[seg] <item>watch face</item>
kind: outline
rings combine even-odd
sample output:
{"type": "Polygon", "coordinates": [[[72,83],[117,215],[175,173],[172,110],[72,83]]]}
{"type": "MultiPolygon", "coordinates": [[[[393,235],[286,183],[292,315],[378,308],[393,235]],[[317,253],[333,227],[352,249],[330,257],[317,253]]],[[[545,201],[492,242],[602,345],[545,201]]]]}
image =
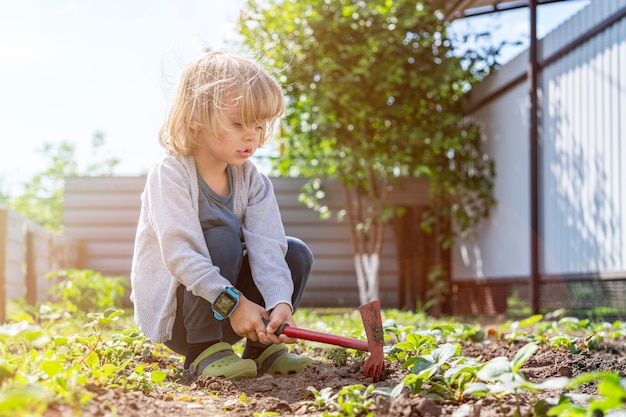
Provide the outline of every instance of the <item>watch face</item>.
{"type": "Polygon", "coordinates": [[[229,294],[223,291],[215,301],[213,305],[213,309],[217,311],[220,315],[224,316],[228,316],[232,309],[236,304],[236,300],[229,294]]]}

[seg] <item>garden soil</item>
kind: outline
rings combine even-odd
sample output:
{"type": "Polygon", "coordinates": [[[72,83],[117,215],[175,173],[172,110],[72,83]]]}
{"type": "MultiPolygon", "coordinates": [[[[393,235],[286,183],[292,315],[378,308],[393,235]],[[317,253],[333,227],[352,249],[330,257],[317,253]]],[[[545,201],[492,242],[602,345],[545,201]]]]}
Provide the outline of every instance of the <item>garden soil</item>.
{"type": "MultiPolygon", "coordinates": [[[[158,392],[145,393],[140,391],[92,387],[93,397],[81,411],[50,407],[45,415],[49,417],[83,416],[88,417],[132,417],[136,416],[173,417],[202,416],[261,417],[277,415],[286,416],[318,416],[333,410],[324,410],[314,406],[314,395],[310,387],[320,392],[327,387],[335,393],[345,386],[360,384],[366,386],[372,384],[372,379],[363,376],[363,362],[358,362],[337,366],[334,361],[325,356],[322,349],[317,350],[321,356],[301,374],[287,377],[273,377],[266,375],[254,378],[229,381],[210,377],[201,377],[194,382],[176,381],[166,381],[158,392]]],[[[575,376],[587,371],[612,370],[626,376],[626,340],[605,340],[595,349],[571,355],[570,351],[541,347],[521,369],[528,380],[537,382],[560,376],[575,376]]],[[[463,416],[492,416],[513,415],[515,408],[515,397],[508,398],[502,409],[493,399],[466,398],[462,403],[450,403],[413,395],[405,388],[401,395],[393,399],[386,395],[374,394],[371,410],[378,416],[424,417],[429,416],[451,416],[463,406],[463,416]]],[[[479,358],[483,362],[499,356],[505,356],[512,360],[515,353],[522,345],[493,341],[486,344],[463,344],[462,356],[479,358]]],[[[402,381],[407,371],[399,367],[397,362],[386,362],[382,380],[376,383],[377,387],[394,387],[402,381]]],[[[159,362],[160,368],[169,365],[180,366],[180,362],[170,357],[143,357],[146,362],[159,362]]],[[[595,387],[591,383],[577,392],[594,395],[595,387]]],[[[559,393],[542,393],[543,397],[557,397],[559,393]]],[[[526,410],[528,406],[522,401],[522,409],[526,410]]]]}

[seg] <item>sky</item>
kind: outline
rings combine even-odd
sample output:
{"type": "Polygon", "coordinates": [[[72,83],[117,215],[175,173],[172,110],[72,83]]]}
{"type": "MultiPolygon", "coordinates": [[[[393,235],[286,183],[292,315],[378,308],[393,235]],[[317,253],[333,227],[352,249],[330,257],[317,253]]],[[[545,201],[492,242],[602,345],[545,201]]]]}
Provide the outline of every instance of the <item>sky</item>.
{"type": "MultiPolygon", "coordinates": [[[[20,192],[20,185],[47,166],[41,151],[44,143],[70,142],[76,146],[78,160],[86,164],[95,160],[91,153],[91,140],[96,132],[104,133],[106,146],[95,159],[114,157],[121,161],[115,175],[142,175],[162,155],[157,136],[184,65],[207,49],[228,49],[234,35],[235,21],[246,0],[24,0],[0,0],[0,191],[13,195],[20,192]]],[[[523,39],[525,44],[504,50],[504,62],[528,47],[528,10],[523,9],[457,21],[456,30],[492,28],[494,42],[504,39],[523,39]]],[[[577,0],[540,6],[538,17],[538,30],[540,38],[587,4],[587,0],[577,0]]]]}

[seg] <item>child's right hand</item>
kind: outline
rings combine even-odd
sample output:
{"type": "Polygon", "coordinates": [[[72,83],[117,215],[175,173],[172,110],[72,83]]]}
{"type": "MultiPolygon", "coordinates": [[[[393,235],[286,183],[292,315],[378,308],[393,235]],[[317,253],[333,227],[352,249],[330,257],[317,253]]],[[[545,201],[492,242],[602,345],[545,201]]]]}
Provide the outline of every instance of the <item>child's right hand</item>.
{"type": "Polygon", "coordinates": [[[239,295],[239,304],[235,309],[229,318],[232,329],[238,335],[253,341],[259,341],[268,344],[268,340],[264,320],[268,321],[270,318],[265,308],[249,300],[242,294],[239,295]]]}

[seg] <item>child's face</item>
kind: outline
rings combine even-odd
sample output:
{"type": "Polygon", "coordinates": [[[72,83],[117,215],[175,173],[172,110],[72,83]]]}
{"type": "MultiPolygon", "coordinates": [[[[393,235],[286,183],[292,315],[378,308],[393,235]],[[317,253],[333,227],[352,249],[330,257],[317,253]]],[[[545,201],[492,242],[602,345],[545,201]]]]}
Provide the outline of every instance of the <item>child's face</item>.
{"type": "Polygon", "coordinates": [[[260,121],[259,124],[245,128],[240,118],[240,112],[239,107],[231,107],[225,111],[227,123],[225,127],[219,130],[217,138],[209,137],[204,137],[200,146],[197,152],[206,152],[205,156],[214,162],[237,166],[241,165],[249,158],[253,155],[258,148],[263,132],[263,126],[260,121]]]}

